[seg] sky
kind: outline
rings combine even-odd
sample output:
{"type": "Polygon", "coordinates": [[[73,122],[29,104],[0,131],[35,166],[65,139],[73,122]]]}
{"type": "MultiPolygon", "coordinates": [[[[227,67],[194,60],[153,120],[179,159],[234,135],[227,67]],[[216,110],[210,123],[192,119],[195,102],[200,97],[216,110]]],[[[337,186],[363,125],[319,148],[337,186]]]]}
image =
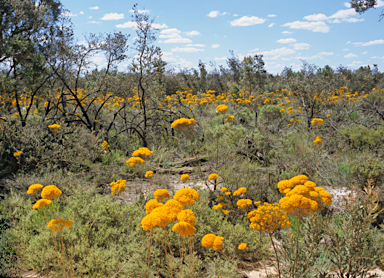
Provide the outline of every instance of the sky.
{"type": "MultiPolygon", "coordinates": [[[[335,69],[341,65],[355,70],[362,66],[377,64],[380,72],[384,72],[384,19],[379,23],[379,16],[384,8],[384,0],[378,0],[378,7],[360,15],[353,10],[348,2],[331,0],[276,0],[272,1],[250,0],[225,1],[209,0],[188,1],[184,0],[143,0],[139,2],[127,0],[60,0],[74,24],[75,37],[81,44],[90,33],[109,33],[119,31],[130,35],[128,44],[132,46],[136,35],[132,18],[132,6],[138,2],[138,11],[148,13],[154,20],[154,27],[158,28],[156,45],[160,47],[163,53],[163,59],[168,63],[168,67],[176,70],[197,67],[200,60],[208,65],[213,62],[217,67],[226,64],[227,58],[231,57],[230,50],[241,59],[245,56],[262,54],[266,69],[269,73],[280,74],[286,66],[296,71],[300,69],[304,61],[322,67],[328,65],[335,69]]],[[[105,66],[105,59],[99,54],[91,58],[99,68],[105,66]]],[[[119,69],[123,71],[129,66],[129,61],[119,64],[119,69]]],[[[128,53],[131,57],[136,54],[132,48],[128,53]]]]}

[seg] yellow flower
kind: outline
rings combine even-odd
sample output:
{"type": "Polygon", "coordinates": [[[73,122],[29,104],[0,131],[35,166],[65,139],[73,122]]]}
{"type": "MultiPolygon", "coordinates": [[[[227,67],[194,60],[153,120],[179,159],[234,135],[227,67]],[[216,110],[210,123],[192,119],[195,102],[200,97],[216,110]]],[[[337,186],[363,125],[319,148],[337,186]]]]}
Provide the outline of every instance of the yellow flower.
{"type": "Polygon", "coordinates": [[[323,142],[322,138],[318,136],[317,136],[315,140],[312,142],[315,144],[319,144],[323,142]]]}
{"type": "Polygon", "coordinates": [[[180,178],[181,181],[185,182],[189,179],[189,175],[187,174],[183,174],[180,178]]]}
{"type": "Polygon", "coordinates": [[[225,195],[229,196],[230,194],[231,196],[231,192],[225,192],[225,195]]]}
{"type": "Polygon", "coordinates": [[[215,250],[222,250],[223,248],[223,243],[224,237],[218,236],[216,236],[212,247],[215,250]]]}
{"type": "Polygon", "coordinates": [[[252,205],[252,200],[248,199],[239,199],[237,202],[237,204],[238,208],[247,207],[251,205],[252,205]]]}
{"type": "Polygon", "coordinates": [[[65,227],[71,227],[73,225],[74,221],[69,220],[65,220],[61,218],[59,219],[54,219],[50,221],[47,225],[47,227],[51,228],[52,231],[56,231],[58,229],[62,230],[65,227]]]}
{"type": "Polygon", "coordinates": [[[148,215],[149,215],[154,209],[158,207],[163,206],[163,204],[158,202],[159,201],[155,199],[151,199],[146,203],[145,207],[147,216],[148,215]]]}
{"type": "Polygon", "coordinates": [[[227,121],[229,122],[233,120],[234,118],[235,120],[235,117],[231,115],[227,117],[226,120],[227,121]]]}
{"type": "Polygon", "coordinates": [[[214,242],[216,237],[214,234],[206,234],[202,239],[202,245],[207,248],[209,248],[213,247],[214,242]]]}
{"type": "Polygon", "coordinates": [[[171,196],[168,192],[168,190],[164,189],[157,189],[154,193],[154,195],[156,199],[156,200],[161,201],[165,199],[171,198],[171,196]]]}
{"type": "Polygon", "coordinates": [[[208,179],[209,181],[214,180],[216,180],[219,176],[215,173],[213,173],[209,175],[208,179]]]}
{"type": "Polygon", "coordinates": [[[222,212],[226,215],[230,213],[230,211],[228,210],[222,210],[222,212]]]}
{"type": "Polygon", "coordinates": [[[324,124],[323,119],[318,118],[314,118],[313,120],[312,118],[311,124],[315,127],[319,127],[324,124]]]}
{"type": "Polygon", "coordinates": [[[132,153],[132,157],[139,157],[143,159],[145,159],[150,156],[153,152],[152,150],[151,152],[148,148],[144,147],[141,147],[143,148],[140,148],[132,153]]]}
{"type": "Polygon", "coordinates": [[[228,189],[226,187],[222,187],[221,189],[221,193],[222,191],[223,193],[227,191],[228,189]]]}
{"type": "Polygon", "coordinates": [[[327,117],[331,117],[331,114],[327,114],[327,117]]]}
{"type": "Polygon", "coordinates": [[[57,197],[61,195],[63,193],[54,185],[48,185],[42,189],[41,196],[44,199],[52,199],[57,197]]]}
{"type": "Polygon", "coordinates": [[[21,155],[22,153],[22,151],[17,151],[19,152],[16,152],[12,155],[15,157],[17,157],[21,155]]]}
{"type": "Polygon", "coordinates": [[[196,120],[192,118],[190,119],[185,118],[181,118],[176,120],[171,124],[171,128],[173,128],[177,130],[181,131],[185,130],[188,126],[193,125],[196,123],[196,120]]]}
{"type": "Polygon", "coordinates": [[[38,209],[43,207],[46,206],[50,205],[53,202],[50,200],[44,199],[40,199],[33,205],[33,209],[38,209]]]}
{"type": "Polygon", "coordinates": [[[218,195],[217,197],[219,201],[221,201],[225,198],[222,196],[218,195]]]}
{"type": "Polygon", "coordinates": [[[61,127],[62,126],[57,124],[54,124],[50,125],[47,127],[56,131],[57,129],[61,127]]]}
{"type": "Polygon", "coordinates": [[[177,219],[181,222],[185,222],[191,224],[189,225],[195,226],[196,223],[194,214],[192,210],[190,209],[185,209],[187,210],[183,210],[177,215],[177,219]]]}
{"type": "Polygon", "coordinates": [[[117,193],[117,195],[119,195],[123,192],[125,191],[126,185],[126,180],[125,180],[120,179],[115,182],[110,183],[111,187],[111,194],[113,194],[117,193]]]}
{"type": "Polygon", "coordinates": [[[196,230],[196,228],[190,224],[186,222],[181,222],[177,223],[173,226],[172,231],[176,232],[183,236],[191,236],[195,234],[196,230]]]}
{"type": "Polygon", "coordinates": [[[245,194],[247,190],[245,187],[241,187],[233,193],[233,196],[238,196],[242,194],[245,194]]]}
{"type": "Polygon", "coordinates": [[[228,111],[228,107],[225,105],[220,105],[216,107],[216,111],[219,112],[219,113],[228,111]]]}
{"type": "Polygon", "coordinates": [[[6,117],[0,117],[1,120],[6,121],[6,117]]]}
{"type": "Polygon", "coordinates": [[[145,162],[144,160],[139,157],[133,157],[129,158],[126,162],[126,164],[132,167],[133,167],[137,164],[141,164],[145,162]]]}
{"type": "Polygon", "coordinates": [[[247,244],[245,243],[241,243],[238,247],[239,250],[244,250],[247,246],[247,244]]]}
{"type": "Polygon", "coordinates": [[[104,140],[102,144],[101,143],[101,147],[105,149],[106,150],[108,150],[109,146],[108,142],[104,140]]]}
{"type": "Polygon", "coordinates": [[[199,194],[196,190],[188,188],[183,188],[179,190],[178,190],[174,196],[174,199],[180,202],[185,208],[186,204],[190,206],[194,204],[194,201],[199,199],[199,194]]]}
{"type": "Polygon", "coordinates": [[[153,177],[154,173],[153,171],[148,171],[145,173],[145,177],[153,177]]]}
{"type": "Polygon", "coordinates": [[[31,184],[33,185],[29,186],[27,193],[28,194],[37,194],[38,191],[43,188],[43,185],[39,184],[31,184]]]}

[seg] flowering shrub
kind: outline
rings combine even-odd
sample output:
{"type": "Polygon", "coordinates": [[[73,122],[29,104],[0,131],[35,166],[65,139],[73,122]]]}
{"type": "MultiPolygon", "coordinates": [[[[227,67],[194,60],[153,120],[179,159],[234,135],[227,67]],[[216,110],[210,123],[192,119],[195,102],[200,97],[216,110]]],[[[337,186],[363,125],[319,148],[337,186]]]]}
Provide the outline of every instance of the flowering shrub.
{"type": "Polygon", "coordinates": [[[224,105],[220,105],[216,107],[216,111],[220,113],[222,113],[228,111],[228,106],[224,105]]]}
{"type": "Polygon", "coordinates": [[[126,180],[125,180],[120,179],[115,182],[110,183],[111,189],[111,194],[115,194],[116,192],[116,195],[120,195],[121,193],[125,191],[126,185],[126,180]]]}
{"type": "Polygon", "coordinates": [[[324,124],[324,123],[323,119],[319,118],[313,118],[311,122],[312,126],[317,127],[319,127],[324,124]]]}
{"type": "Polygon", "coordinates": [[[145,162],[142,158],[138,157],[133,157],[129,158],[126,162],[126,164],[132,167],[133,167],[138,164],[143,164],[145,162]]]}
{"type": "Polygon", "coordinates": [[[189,175],[188,174],[185,174],[181,175],[180,180],[184,182],[185,182],[189,179],[189,175]]]}
{"type": "Polygon", "coordinates": [[[171,124],[171,128],[173,128],[177,130],[182,131],[186,130],[189,126],[194,125],[196,122],[196,120],[192,118],[190,119],[185,118],[181,118],[176,120],[171,124]]]}
{"type": "Polygon", "coordinates": [[[231,115],[227,117],[226,120],[228,122],[230,122],[235,119],[235,116],[231,115]]]}
{"type": "Polygon", "coordinates": [[[152,151],[151,151],[147,148],[145,147],[143,147],[136,150],[132,153],[132,157],[139,157],[143,159],[144,160],[148,157],[154,152],[152,151]]]}
{"type": "Polygon", "coordinates": [[[274,204],[264,203],[264,205],[260,205],[257,209],[252,211],[248,213],[247,218],[251,221],[250,228],[253,229],[268,233],[272,233],[278,230],[285,228],[291,227],[291,224],[286,213],[278,204],[274,204]]]}

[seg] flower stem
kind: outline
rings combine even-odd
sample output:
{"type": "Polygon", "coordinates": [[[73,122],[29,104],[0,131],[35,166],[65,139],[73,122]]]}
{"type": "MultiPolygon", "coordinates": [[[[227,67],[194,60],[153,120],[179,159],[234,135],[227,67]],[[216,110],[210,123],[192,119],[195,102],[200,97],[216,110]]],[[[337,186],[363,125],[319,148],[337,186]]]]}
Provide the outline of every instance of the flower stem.
{"type": "Polygon", "coordinates": [[[276,248],[272,237],[270,233],[268,233],[270,237],[271,242],[273,246],[276,257],[277,262],[277,266],[279,275],[279,278],[281,278],[280,266],[278,254],[276,248]]]}
{"type": "Polygon", "coordinates": [[[296,248],[295,253],[296,251],[295,258],[295,259],[293,271],[293,278],[295,277],[296,273],[296,268],[298,256],[298,245],[300,230],[300,228],[302,217],[300,217],[299,220],[297,231],[296,244],[296,248]]]}

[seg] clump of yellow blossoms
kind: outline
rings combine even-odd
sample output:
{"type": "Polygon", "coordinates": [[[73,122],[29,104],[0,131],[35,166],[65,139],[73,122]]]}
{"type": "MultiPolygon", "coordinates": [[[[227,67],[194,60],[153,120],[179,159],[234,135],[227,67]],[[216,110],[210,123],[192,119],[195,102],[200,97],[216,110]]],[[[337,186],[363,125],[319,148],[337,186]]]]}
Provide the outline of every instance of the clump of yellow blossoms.
{"type": "Polygon", "coordinates": [[[129,158],[126,162],[126,164],[132,167],[133,167],[137,164],[143,164],[145,162],[142,158],[138,157],[133,157],[129,158]]]}
{"type": "Polygon", "coordinates": [[[54,185],[48,185],[42,189],[41,196],[44,199],[53,199],[61,195],[63,193],[54,185]]]}
{"type": "Polygon", "coordinates": [[[59,229],[61,230],[65,227],[71,227],[73,225],[74,221],[69,220],[65,220],[61,218],[59,219],[52,219],[47,225],[47,227],[51,228],[52,231],[55,231],[59,229]]]}
{"type": "Polygon", "coordinates": [[[252,200],[248,199],[239,199],[237,202],[237,207],[240,208],[247,207],[251,205],[252,205],[253,201],[252,203],[252,200]]]}
{"type": "Polygon", "coordinates": [[[311,124],[315,127],[319,127],[324,124],[323,119],[318,118],[314,118],[313,120],[312,118],[311,124]]]}
{"type": "Polygon", "coordinates": [[[166,199],[171,198],[171,196],[168,191],[169,190],[163,189],[157,189],[154,193],[154,195],[156,199],[156,200],[161,201],[166,199]]]}
{"type": "Polygon", "coordinates": [[[125,180],[120,179],[115,182],[110,183],[111,187],[111,194],[113,194],[117,193],[117,195],[119,195],[123,192],[125,191],[126,185],[126,180],[125,180]]]}
{"type": "Polygon", "coordinates": [[[247,190],[245,187],[240,187],[238,190],[234,191],[233,196],[240,196],[241,194],[245,194],[247,190]]]}
{"type": "Polygon", "coordinates": [[[247,246],[247,244],[245,243],[241,243],[238,247],[239,250],[244,250],[247,246]]]}
{"type": "Polygon", "coordinates": [[[226,121],[230,122],[235,119],[235,116],[231,115],[227,117],[226,120],[226,121]]]}
{"type": "Polygon", "coordinates": [[[318,136],[317,136],[315,140],[312,142],[315,144],[319,144],[323,142],[322,138],[318,136]]]}
{"type": "Polygon", "coordinates": [[[194,214],[192,210],[188,209],[184,210],[183,210],[177,215],[177,219],[181,222],[175,224],[172,229],[172,231],[174,231],[178,233],[183,236],[189,236],[193,235],[196,231],[196,228],[194,227],[196,223],[194,214]]]}
{"type": "Polygon", "coordinates": [[[330,205],[332,203],[331,196],[324,188],[318,186],[313,182],[308,180],[308,178],[304,175],[300,175],[288,180],[284,180],[279,182],[277,186],[281,192],[287,194],[279,202],[280,206],[288,213],[293,215],[299,218],[301,218],[316,211],[324,206],[330,205]]]}
{"type": "Polygon", "coordinates": [[[196,190],[188,188],[183,188],[179,190],[178,190],[174,196],[174,199],[180,202],[185,208],[186,204],[190,206],[194,204],[194,201],[199,199],[199,194],[196,190]]]}
{"type": "Polygon", "coordinates": [[[153,152],[154,151],[151,151],[147,148],[145,147],[143,147],[136,150],[132,153],[132,157],[139,157],[143,159],[143,160],[150,156],[153,152]]]}
{"type": "Polygon", "coordinates": [[[148,177],[153,177],[154,173],[153,171],[147,171],[145,174],[146,179],[148,177]]]}
{"type": "Polygon", "coordinates": [[[22,153],[22,151],[17,151],[19,152],[16,152],[12,155],[15,157],[17,157],[21,155],[22,153]]]}
{"type": "Polygon", "coordinates": [[[209,181],[216,180],[217,180],[218,176],[219,177],[216,173],[213,173],[209,175],[208,178],[209,181]]]}
{"type": "Polygon", "coordinates": [[[32,208],[35,209],[39,209],[45,206],[49,206],[52,202],[51,200],[43,199],[39,199],[33,206],[32,208]]]}
{"type": "Polygon", "coordinates": [[[101,147],[105,149],[106,150],[108,150],[109,146],[108,142],[104,140],[102,144],[101,143],[101,147]]]}
{"type": "Polygon", "coordinates": [[[278,204],[274,204],[264,203],[264,205],[258,206],[258,208],[248,213],[247,217],[251,223],[249,228],[254,229],[269,233],[272,233],[282,228],[291,227],[291,224],[288,219],[287,215],[278,204]]]}
{"type": "Polygon", "coordinates": [[[216,111],[220,113],[228,111],[228,107],[225,105],[220,105],[216,107],[216,111]]]}
{"type": "Polygon", "coordinates": [[[223,193],[227,191],[228,189],[226,187],[222,187],[221,189],[221,193],[222,191],[223,193]]]}
{"type": "Polygon", "coordinates": [[[192,118],[190,119],[185,118],[181,118],[176,120],[171,124],[171,128],[173,128],[177,130],[181,131],[185,130],[188,126],[193,125],[196,123],[196,120],[192,118]]]}
{"type": "Polygon", "coordinates": [[[43,188],[43,185],[39,184],[31,184],[33,185],[29,186],[27,193],[28,194],[32,195],[34,194],[36,195],[39,190],[43,188]]]}
{"type": "Polygon", "coordinates": [[[185,174],[181,175],[180,180],[184,182],[185,182],[189,179],[189,175],[188,174],[185,174]]]}
{"type": "Polygon", "coordinates": [[[48,128],[53,129],[55,131],[61,127],[61,125],[55,124],[51,124],[53,125],[49,125],[48,128]]]}
{"type": "Polygon", "coordinates": [[[213,235],[215,234],[206,234],[202,239],[202,245],[207,248],[212,248],[215,250],[222,250],[223,248],[223,243],[224,237],[213,235]]]}
{"type": "Polygon", "coordinates": [[[163,206],[163,203],[158,202],[158,200],[156,199],[152,199],[148,201],[145,206],[147,216],[148,215],[149,215],[154,209],[158,207],[163,206]]]}

